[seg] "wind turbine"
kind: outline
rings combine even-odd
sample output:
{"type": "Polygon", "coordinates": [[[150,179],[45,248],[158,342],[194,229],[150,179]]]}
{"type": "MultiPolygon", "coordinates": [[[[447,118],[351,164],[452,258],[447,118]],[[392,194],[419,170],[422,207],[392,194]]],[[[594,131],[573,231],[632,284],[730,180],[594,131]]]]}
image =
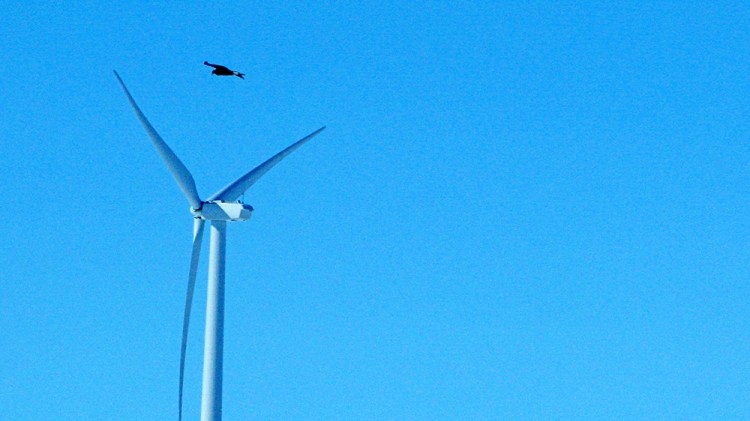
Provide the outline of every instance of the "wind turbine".
{"type": "Polygon", "coordinates": [[[253,210],[252,206],[236,201],[241,195],[276,164],[326,128],[324,126],[286,148],[217,192],[204,201],[200,199],[193,177],[186,167],[155,130],[140,109],[117,72],[114,72],[136,115],[146,131],[158,153],[172,174],[190,204],[190,211],[194,218],[193,242],[183,323],[180,362],[179,389],[179,419],[182,419],[183,385],[187,339],[196,274],[200,253],[205,221],[211,221],[208,278],[201,413],[201,421],[221,421],[223,352],[224,299],[226,234],[226,221],[244,221],[250,219],[253,210]]]}

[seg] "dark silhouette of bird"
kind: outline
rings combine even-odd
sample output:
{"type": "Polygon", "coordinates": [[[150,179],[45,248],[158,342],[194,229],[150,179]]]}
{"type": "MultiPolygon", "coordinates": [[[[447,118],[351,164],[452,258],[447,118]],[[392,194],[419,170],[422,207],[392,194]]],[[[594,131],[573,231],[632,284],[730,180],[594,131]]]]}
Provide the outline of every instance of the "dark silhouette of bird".
{"type": "Polygon", "coordinates": [[[204,61],[204,65],[209,66],[215,68],[211,73],[218,76],[236,76],[244,80],[244,73],[236,72],[238,71],[233,71],[224,66],[215,64],[208,63],[207,61],[204,61]]]}

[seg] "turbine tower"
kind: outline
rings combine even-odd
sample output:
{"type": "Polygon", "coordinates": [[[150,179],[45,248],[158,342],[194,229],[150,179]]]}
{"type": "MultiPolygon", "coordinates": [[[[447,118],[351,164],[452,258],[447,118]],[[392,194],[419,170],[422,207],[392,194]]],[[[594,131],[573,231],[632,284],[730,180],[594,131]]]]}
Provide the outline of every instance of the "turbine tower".
{"type": "Polygon", "coordinates": [[[115,74],[136,115],[146,131],[158,153],[172,174],[180,188],[187,197],[194,220],[192,255],[189,270],[187,293],[184,314],[180,361],[178,411],[180,421],[182,416],[183,387],[186,350],[192,301],[205,221],[211,221],[210,237],[203,376],[201,410],[201,421],[220,421],[222,414],[222,385],[223,351],[225,260],[226,240],[226,221],[244,221],[250,219],[253,210],[252,206],[236,201],[241,195],[276,164],[326,128],[324,126],[291,145],[217,192],[204,201],[200,199],[193,177],[186,167],[164,141],[149,122],[138,106],[117,72],[115,74]]]}

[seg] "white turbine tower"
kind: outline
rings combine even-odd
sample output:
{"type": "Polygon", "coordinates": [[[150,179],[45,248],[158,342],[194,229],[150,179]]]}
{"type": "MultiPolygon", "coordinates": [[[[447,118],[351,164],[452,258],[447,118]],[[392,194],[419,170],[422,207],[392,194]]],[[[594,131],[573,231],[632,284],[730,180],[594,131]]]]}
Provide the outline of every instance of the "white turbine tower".
{"type": "Polygon", "coordinates": [[[206,200],[201,200],[197,192],[195,182],[190,172],[159,135],[139,108],[117,72],[116,76],[132,107],[160,156],[169,169],[190,204],[190,211],[194,218],[194,226],[192,255],[190,264],[182,334],[179,383],[179,419],[182,420],[182,408],[183,388],[186,348],[193,293],[205,221],[211,221],[206,318],[204,352],[203,385],[201,407],[201,421],[221,421],[223,350],[225,249],[226,241],[226,221],[243,221],[250,218],[253,210],[252,206],[236,201],[240,196],[270,169],[284,158],[322,131],[325,127],[319,129],[291,145],[217,192],[206,200]]]}

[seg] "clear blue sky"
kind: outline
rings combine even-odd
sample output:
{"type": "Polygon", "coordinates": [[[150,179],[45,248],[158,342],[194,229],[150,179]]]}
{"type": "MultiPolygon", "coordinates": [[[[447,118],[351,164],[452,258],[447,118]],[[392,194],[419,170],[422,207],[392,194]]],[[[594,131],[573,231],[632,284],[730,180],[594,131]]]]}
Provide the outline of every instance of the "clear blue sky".
{"type": "MultiPolygon", "coordinates": [[[[224,397],[225,420],[750,419],[750,254],[749,183],[750,4],[737,2],[500,2],[326,2],[320,6],[302,2],[227,2],[221,5],[58,3],[9,2],[2,3],[0,87],[0,193],[4,226],[0,262],[0,418],[11,420],[175,420],[180,336],[192,225],[187,202],[151,146],[111,72],[117,69],[150,120],[194,174],[203,198],[322,124],[329,128],[275,168],[251,189],[245,200],[257,209],[251,222],[230,224],[228,238],[224,397]],[[204,59],[246,72],[246,80],[213,77],[204,59]]],[[[186,376],[186,419],[199,414],[206,270],[204,253],[197,289],[186,376]]]]}

